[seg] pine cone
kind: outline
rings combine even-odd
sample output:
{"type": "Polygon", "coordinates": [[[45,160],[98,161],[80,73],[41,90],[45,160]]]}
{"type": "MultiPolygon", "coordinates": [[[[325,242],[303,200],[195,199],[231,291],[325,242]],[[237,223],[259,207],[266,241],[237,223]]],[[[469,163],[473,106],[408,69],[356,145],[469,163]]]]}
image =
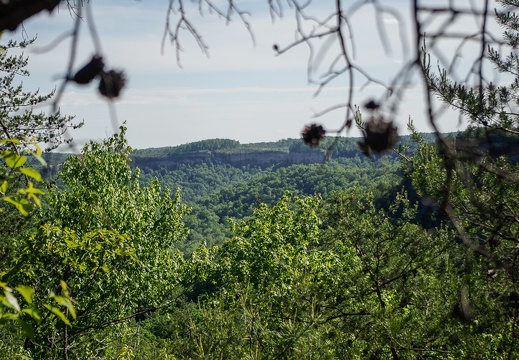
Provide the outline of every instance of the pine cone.
{"type": "Polygon", "coordinates": [[[320,142],[324,137],[326,133],[325,129],[320,125],[315,124],[311,124],[311,125],[306,126],[302,132],[302,137],[305,144],[311,147],[313,147],[318,146],[320,142]]]}
{"type": "Polygon", "coordinates": [[[393,122],[386,122],[382,116],[374,116],[367,122],[363,133],[364,141],[358,143],[361,150],[365,155],[370,156],[374,153],[381,153],[392,148],[398,140],[397,128],[393,124],[393,122]]]}
{"type": "Polygon", "coordinates": [[[85,65],[78,71],[77,71],[72,80],[78,84],[88,84],[97,76],[103,71],[104,66],[104,62],[101,56],[94,55],[90,61],[90,62],[85,65]]]}
{"type": "Polygon", "coordinates": [[[111,99],[117,98],[120,94],[121,90],[124,88],[126,81],[125,75],[122,71],[110,70],[110,71],[101,73],[101,78],[98,89],[101,95],[111,99]]]}

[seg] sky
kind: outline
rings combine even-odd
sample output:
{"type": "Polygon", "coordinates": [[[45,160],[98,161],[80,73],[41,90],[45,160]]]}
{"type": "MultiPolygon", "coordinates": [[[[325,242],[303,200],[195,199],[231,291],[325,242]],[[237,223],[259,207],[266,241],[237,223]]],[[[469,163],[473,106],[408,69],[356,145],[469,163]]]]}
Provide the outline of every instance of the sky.
{"type": "MultiPolygon", "coordinates": [[[[162,47],[168,1],[145,1],[123,0],[101,1],[90,0],[94,23],[101,40],[102,54],[108,67],[124,70],[129,81],[120,99],[114,102],[119,125],[126,120],[130,145],[134,148],[173,146],[211,138],[230,138],[245,143],[271,141],[298,137],[306,124],[317,122],[331,130],[338,129],[344,121],[344,110],[330,112],[318,118],[314,115],[338,104],[345,103],[348,95],[348,79],[343,76],[328,84],[319,95],[315,96],[317,86],[308,81],[308,47],[298,46],[279,56],[273,48],[274,43],[282,48],[296,39],[294,10],[284,5],[284,17],[272,20],[265,1],[252,0],[238,1],[241,7],[251,11],[250,20],[255,43],[237,16],[229,24],[204,8],[201,15],[193,2],[185,1],[189,18],[209,48],[209,58],[203,54],[192,37],[184,31],[181,37],[182,48],[179,67],[174,48],[167,39],[162,47]]],[[[401,42],[402,36],[407,44],[413,40],[409,22],[409,1],[404,0],[380,1],[390,5],[403,15],[400,19],[387,15],[382,16],[383,30],[391,45],[391,53],[384,52],[372,6],[361,7],[350,17],[355,45],[355,62],[384,82],[390,82],[407,58],[403,53],[401,42]]],[[[69,55],[70,37],[49,51],[39,51],[73,27],[74,17],[63,7],[49,15],[45,13],[25,21],[23,29],[1,36],[0,43],[10,38],[20,40],[24,34],[38,39],[24,53],[29,56],[30,77],[22,79],[25,89],[47,92],[57,87],[65,72],[69,55]]],[[[69,84],[60,103],[62,113],[72,115],[86,124],[80,129],[70,132],[75,144],[80,146],[92,139],[99,140],[111,135],[114,128],[107,102],[96,93],[94,85],[84,86],[69,84]]],[[[406,133],[406,125],[410,117],[419,131],[432,131],[425,121],[424,98],[419,86],[412,80],[394,119],[401,133],[406,133]]],[[[82,23],[75,69],[79,68],[88,61],[95,51],[87,26],[82,23]]],[[[357,74],[354,100],[359,106],[371,98],[380,98],[384,90],[379,86],[372,84],[365,86],[357,74]]],[[[317,45],[329,48],[322,53],[321,66],[311,76],[317,79],[336,51],[336,44],[323,42],[317,45]]],[[[441,131],[455,131],[463,128],[454,113],[446,112],[440,126],[441,131]]],[[[333,1],[313,1],[312,14],[319,17],[328,15],[333,1]]],[[[456,25],[463,29],[474,25],[467,19],[456,25]]],[[[446,42],[444,47],[447,54],[455,49],[454,44],[446,42]]],[[[358,130],[353,129],[346,135],[359,136],[358,130]]],[[[463,69],[470,56],[457,65],[463,69]]],[[[464,50],[469,54],[477,50],[467,46],[464,50]]],[[[51,112],[50,107],[44,106],[37,110],[51,112]]],[[[214,0],[213,4],[222,5],[223,0],[214,0]]]]}

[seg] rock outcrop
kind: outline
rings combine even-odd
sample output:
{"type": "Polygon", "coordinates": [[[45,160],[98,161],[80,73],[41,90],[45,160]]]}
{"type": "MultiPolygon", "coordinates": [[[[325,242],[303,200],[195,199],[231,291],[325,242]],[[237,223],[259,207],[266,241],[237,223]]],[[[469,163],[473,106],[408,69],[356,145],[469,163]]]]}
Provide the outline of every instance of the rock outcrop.
{"type": "Polygon", "coordinates": [[[324,160],[324,155],[322,151],[318,150],[311,150],[298,152],[266,150],[264,151],[223,152],[217,151],[205,151],[177,154],[173,153],[163,157],[133,157],[134,164],[142,168],[161,169],[159,168],[173,169],[179,165],[184,164],[188,165],[204,163],[219,163],[228,164],[232,166],[244,166],[249,165],[253,166],[266,167],[279,164],[304,164],[319,163],[324,160]]]}

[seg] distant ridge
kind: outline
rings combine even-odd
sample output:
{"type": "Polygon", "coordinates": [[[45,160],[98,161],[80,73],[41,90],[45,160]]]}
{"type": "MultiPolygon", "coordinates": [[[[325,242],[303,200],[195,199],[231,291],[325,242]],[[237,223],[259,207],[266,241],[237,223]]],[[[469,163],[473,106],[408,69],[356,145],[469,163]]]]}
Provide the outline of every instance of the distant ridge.
{"type": "Polygon", "coordinates": [[[237,141],[228,139],[211,139],[182,145],[175,147],[167,147],[136,150],[132,153],[132,159],[137,167],[155,169],[163,168],[172,169],[183,164],[216,163],[228,164],[234,166],[241,166],[248,165],[266,167],[279,164],[311,164],[325,161],[328,150],[331,157],[350,157],[361,154],[357,145],[359,138],[326,138],[319,147],[313,148],[306,146],[301,139],[287,139],[274,142],[267,142],[248,144],[241,144],[237,141]]]}
{"type": "MultiPolygon", "coordinates": [[[[238,141],[230,139],[209,139],[175,146],[140,149],[134,150],[131,155],[133,165],[141,168],[158,169],[164,168],[173,170],[182,165],[209,163],[222,164],[238,167],[247,165],[258,166],[263,168],[275,165],[306,164],[322,163],[329,159],[364,157],[357,144],[363,138],[327,137],[317,147],[313,148],[305,145],[301,139],[285,139],[273,142],[266,142],[242,144],[238,141]]],[[[49,166],[41,171],[47,176],[54,176],[63,162],[70,154],[51,152],[44,155],[49,166]]],[[[414,146],[409,135],[400,136],[400,142],[411,144],[411,150],[414,146]]],[[[434,141],[434,134],[421,134],[426,141],[434,141]]],[[[392,152],[388,152],[388,156],[397,156],[392,152]]]]}

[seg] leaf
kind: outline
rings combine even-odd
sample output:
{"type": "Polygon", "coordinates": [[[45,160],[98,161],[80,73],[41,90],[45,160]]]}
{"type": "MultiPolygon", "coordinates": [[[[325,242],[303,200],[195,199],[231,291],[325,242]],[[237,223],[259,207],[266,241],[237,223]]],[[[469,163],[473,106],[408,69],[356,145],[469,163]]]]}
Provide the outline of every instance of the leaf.
{"type": "Polygon", "coordinates": [[[42,190],[38,189],[33,186],[32,182],[29,182],[27,188],[18,190],[18,193],[23,194],[36,194],[43,195],[44,193],[42,190]]]}
{"type": "Polygon", "coordinates": [[[7,322],[7,321],[16,320],[19,316],[19,314],[12,313],[8,312],[10,313],[3,313],[0,317],[0,324],[3,324],[7,322]]]}
{"type": "Polygon", "coordinates": [[[40,162],[41,165],[46,166],[47,166],[47,164],[45,160],[42,156],[36,155],[33,154],[33,157],[40,162]]]}
{"type": "Polygon", "coordinates": [[[41,148],[38,144],[35,143],[34,146],[36,150],[36,155],[34,156],[41,157],[43,152],[41,148]]]}
{"type": "Polygon", "coordinates": [[[41,323],[42,317],[42,316],[39,310],[33,307],[30,307],[22,309],[22,313],[25,313],[32,317],[38,324],[41,323]]]}
{"type": "Polygon", "coordinates": [[[42,178],[39,172],[31,168],[20,168],[20,172],[21,172],[27,176],[32,178],[36,180],[37,181],[42,181],[42,178]]]}
{"type": "Polygon", "coordinates": [[[46,304],[44,304],[45,309],[46,308],[52,313],[62,320],[62,322],[66,324],[66,325],[70,325],[70,321],[66,318],[65,314],[62,312],[56,307],[46,304]]]}
{"type": "Polygon", "coordinates": [[[8,184],[8,183],[5,179],[0,186],[0,191],[3,195],[4,194],[7,192],[8,184]]]}
{"type": "MultiPolygon", "coordinates": [[[[33,186],[32,182],[29,182],[27,188],[23,189],[19,189],[18,192],[19,194],[26,195],[28,200],[32,200],[38,207],[41,207],[41,201],[38,197],[37,195],[43,195],[44,193],[43,191],[34,187],[33,186]]],[[[21,199],[24,200],[26,199],[21,199]]]]}
{"type": "Polygon", "coordinates": [[[21,286],[17,286],[16,289],[24,298],[28,304],[31,304],[32,302],[33,297],[34,293],[34,289],[28,286],[24,285],[19,285],[21,286]]]}
{"type": "MultiPolygon", "coordinates": [[[[2,139],[1,141],[0,139],[0,144],[9,144],[7,143],[19,144],[21,143],[20,140],[16,139],[2,139]]],[[[1,46],[0,48],[1,50],[1,46]]]]}
{"type": "Polygon", "coordinates": [[[14,205],[22,215],[27,216],[29,212],[30,208],[30,203],[25,199],[17,197],[8,196],[3,198],[2,199],[14,205]]]}
{"type": "Polygon", "coordinates": [[[18,168],[24,165],[27,160],[27,158],[26,157],[22,155],[18,155],[12,152],[7,151],[3,154],[7,166],[11,168],[12,169],[18,168]]]}
{"type": "MultiPolygon", "coordinates": [[[[6,291],[12,292],[11,291],[13,290],[6,285],[8,284],[4,282],[0,282],[0,287],[4,289],[6,291]]],[[[2,272],[2,276],[8,273],[6,272],[2,272]]]]}
{"type": "Polygon", "coordinates": [[[38,207],[41,207],[41,202],[39,198],[35,195],[28,194],[28,198],[31,198],[38,207]]]}
{"type": "Polygon", "coordinates": [[[19,312],[21,309],[19,305],[18,301],[14,295],[10,292],[8,291],[4,291],[4,294],[7,301],[7,305],[19,312]]]}
{"type": "Polygon", "coordinates": [[[76,315],[74,307],[72,303],[68,298],[61,296],[54,296],[55,301],[60,305],[65,306],[69,311],[71,316],[75,319],[76,317],[76,315]]]}
{"type": "Polygon", "coordinates": [[[31,325],[19,317],[16,320],[21,326],[26,336],[30,338],[30,339],[34,339],[35,335],[34,331],[31,325]]]}

